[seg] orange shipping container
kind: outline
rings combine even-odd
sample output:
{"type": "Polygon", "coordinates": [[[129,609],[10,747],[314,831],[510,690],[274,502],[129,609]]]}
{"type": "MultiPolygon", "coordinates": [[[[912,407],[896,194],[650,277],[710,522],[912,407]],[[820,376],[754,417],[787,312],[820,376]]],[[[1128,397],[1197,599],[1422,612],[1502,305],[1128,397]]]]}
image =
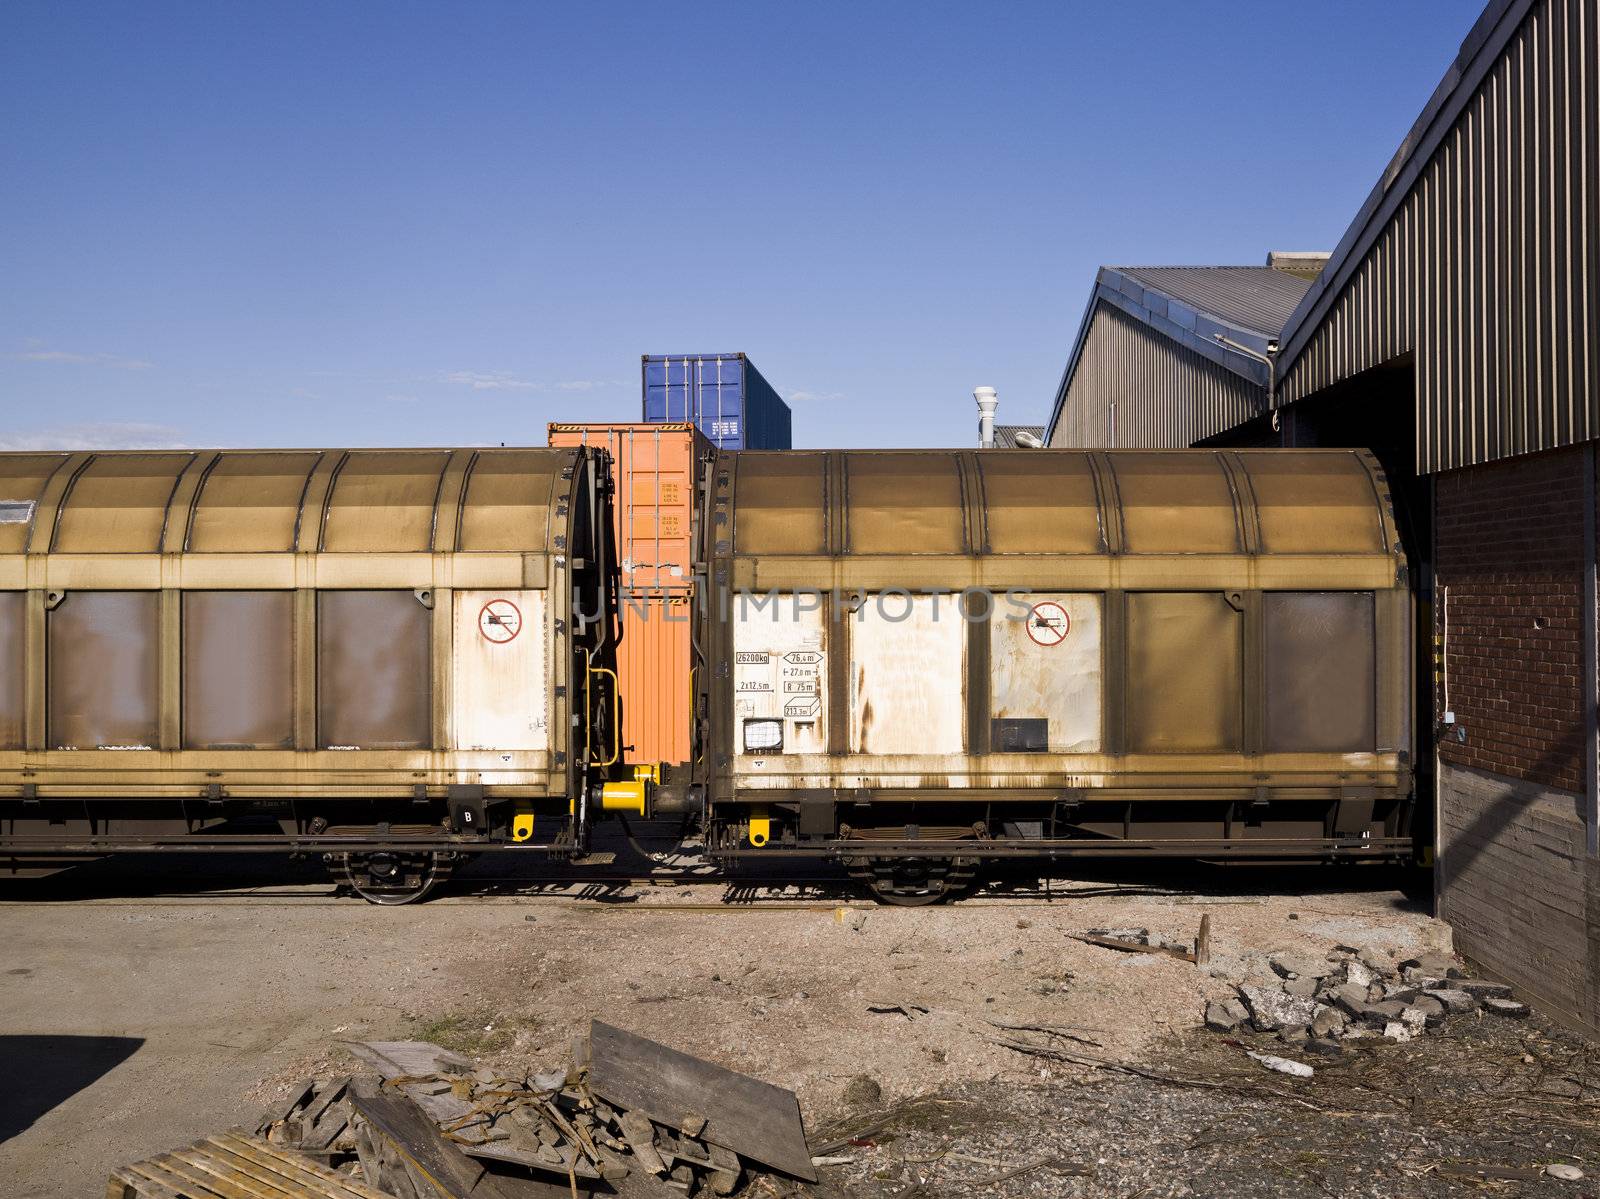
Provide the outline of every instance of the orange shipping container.
{"type": "Polygon", "coordinates": [[[550,424],[548,434],[551,447],[590,445],[606,449],[612,455],[615,486],[614,519],[622,588],[617,666],[620,687],[625,760],[632,763],[687,764],[692,752],[692,662],[691,617],[694,585],[695,481],[698,462],[713,451],[709,441],[691,424],[605,424],[550,424]]]}
{"type": "Polygon", "coordinates": [[[548,430],[549,446],[559,448],[588,445],[606,449],[613,458],[616,486],[614,509],[617,551],[623,585],[638,590],[679,590],[692,585],[696,463],[712,451],[710,443],[692,424],[551,424],[548,430]]]}

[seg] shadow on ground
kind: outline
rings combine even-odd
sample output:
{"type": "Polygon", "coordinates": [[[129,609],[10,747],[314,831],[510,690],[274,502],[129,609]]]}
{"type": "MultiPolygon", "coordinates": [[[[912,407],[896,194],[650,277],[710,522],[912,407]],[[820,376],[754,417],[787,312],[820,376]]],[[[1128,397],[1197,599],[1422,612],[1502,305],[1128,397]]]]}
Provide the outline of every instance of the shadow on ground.
{"type": "Polygon", "coordinates": [[[142,1038],[98,1036],[0,1035],[0,1076],[7,1084],[0,1092],[0,1144],[29,1128],[37,1119],[114,1069],[145,1044],[142,1038]]]}

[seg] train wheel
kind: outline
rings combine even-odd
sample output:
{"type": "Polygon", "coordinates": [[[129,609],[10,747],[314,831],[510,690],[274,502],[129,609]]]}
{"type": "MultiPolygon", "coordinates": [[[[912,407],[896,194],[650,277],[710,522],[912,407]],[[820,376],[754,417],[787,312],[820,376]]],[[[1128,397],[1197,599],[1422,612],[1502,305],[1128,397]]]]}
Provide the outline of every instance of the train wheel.
{"type": "Polygon", "coordinates": [[[454,854],[431,852],[403,853],[375,852],[364,854],[347,854],[329,855],[329,864],[337,879],[355,893],[371,903],[386,906],[402,905],[420,900],[451,875],[454,863],[454,854]]]}
{"type": "Polygon", "coordinates": [[[960,895],[972,883],[976,864],[960,858],[947,860],[869,859],[864,869],[852,870],[852,876],[865,883],[878,902],[895,906],[929,906],[960,895]]]}

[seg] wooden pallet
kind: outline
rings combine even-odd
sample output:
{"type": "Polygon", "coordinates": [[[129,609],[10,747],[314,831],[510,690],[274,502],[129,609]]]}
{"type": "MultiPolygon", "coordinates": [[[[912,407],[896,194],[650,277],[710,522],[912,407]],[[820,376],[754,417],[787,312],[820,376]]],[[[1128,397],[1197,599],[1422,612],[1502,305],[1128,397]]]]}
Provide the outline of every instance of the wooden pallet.
{"type": "Polygon", "coordinates": [[[345,1177],[291,1150],[273,1146],[253,1136],[235,1131],[208,1137],[191,1146],[113,1171],[108,1184],[105,1199],[393,1199],[384,1193],[345,1177]]]}

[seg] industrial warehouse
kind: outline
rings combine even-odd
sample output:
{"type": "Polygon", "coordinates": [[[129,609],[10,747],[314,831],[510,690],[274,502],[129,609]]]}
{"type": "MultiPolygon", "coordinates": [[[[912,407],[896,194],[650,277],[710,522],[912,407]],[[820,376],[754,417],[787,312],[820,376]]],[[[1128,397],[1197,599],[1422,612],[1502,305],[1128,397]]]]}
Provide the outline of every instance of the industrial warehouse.
{"type": "MultiPolygon", "coordinates": [[[[116,1199],[511,1199],[562,1196],[1283,1196],[1585,1195],[1600,1166],[1600,609],[1594,438],[1600,435],[1595,244],[1600,241],[1600,19],[1589,0],[1492,0],[1334,250],[1265,250],[1259,264],[1100,267],[1053,398],[1006,393],[1006,425],[995,386],[977,386],[977,446],[812,445],[803,394],[763,353],[644,353],[626,405],[560,399],[542,440],[356,447],[28,444],[0,452],[0,897],[9,933],[0,990],[0,1165],[23,1196],[102,1192],[116,1199]]],[[[444,376],[496,399],[545,386],[505,371],[444,376]]]]}
{"type": "Polygon", "coordinates": [[[1404,501],[1406,544],[1424,634],[1416,661],[1419,780],[1437,792],[1437,898],[1459,948],[1590,1031],[1600,1028],[1600,948],[1594,914],[1600,895],[1597,804],[1595,438],[1600,431],[1600,306],[1594,293],[1600,226],[1593,8],[1585,3],[1491,3],[1444,79],[1332,255],[1270,255],[1264,267],[1106,268],[1099,273],[1051,414],[1046,438],[1052,447],[1369,447],[1404,501]]]}

